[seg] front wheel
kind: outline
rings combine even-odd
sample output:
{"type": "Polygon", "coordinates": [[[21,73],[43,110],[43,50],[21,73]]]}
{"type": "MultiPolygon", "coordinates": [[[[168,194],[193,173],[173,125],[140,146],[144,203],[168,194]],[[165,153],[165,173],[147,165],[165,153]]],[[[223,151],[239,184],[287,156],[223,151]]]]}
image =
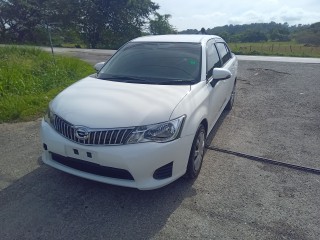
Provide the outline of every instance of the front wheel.
{"type": "Polygon", "coordinates": [[[201,124],[198,129],[194,138],[190,153],[187,169],[186,173],[186,177],[190,179],[195,179],[198,175],[201,169],[202,164],[205,150],[205,148],[206,132],[204,126],[201,124]]]}

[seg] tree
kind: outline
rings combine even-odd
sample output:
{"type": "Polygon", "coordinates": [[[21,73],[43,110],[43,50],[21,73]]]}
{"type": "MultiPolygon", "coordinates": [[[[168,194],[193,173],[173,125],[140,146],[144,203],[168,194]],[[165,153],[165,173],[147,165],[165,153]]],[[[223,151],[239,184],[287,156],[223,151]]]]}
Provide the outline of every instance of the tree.
{"type": "Polygon", "coordinates": [[[307,44],[312,45],[319,46],[320,44],[320,22],[318,22],[311,25],[307,28],[295,34],[295,40],[299,43],[307,44]]]}
{"type": "Polygon", "coordinates": [[[168,14],[162,15],[158,13],[155,13],[155,18],[152,20],[150,20],[149,27],[150,33],[154,35],[169,34],[177,33],[177,32],[174,28],[169,22],[169,18],[172,16],[168,14]]]}
{"type": "Polygon", "coordinates": [[[289,28],[287,23],[283,24],[285,25],[276,26],[272,29],[271,30],[269,36],[270,34],[270,40],[275,41],[290,41],[290,39],[289,34],[290,36],[289,28]]]}
{"type": "Polygon", "coordinates": [[[180,34],[197,34],[200,32],[196,29],[186,29],[188,30],[184,30],[180,32],[178,33],[180,34]]]}
{"type": "Polygon", "coordinates": [[[76,10],[75,10],[74,6],[77,0],[4,0],[0,0],[0,23],[1,37],[0,41],[5,42],[30,43],[42,43],[47,41],[46,28],[50,25],[51,30],[60,30],[65,29],[70,26],[73,22],[76,10]]]}
{"type": "Polygon", "coordinates": [[[80,37],[87,46],[92,48],[101,47],[107,47],[116,48],[120,46],[125,42],[133,38],[141,35],[142,29],[147,23],[151,14],[155,13],[159,6],[150,0],[27,0],[0,0],[0,42],[32,43],[36,44],[45,42],[47,39],[46,30],[49,26],[54,38],[64,41],[67,39],[71,41],[80,37]]]}
{"type": "Polygon", "coordinates": [[[263,33],[259,31],[249,31],[251,30],[247,31],[242,34],[241,41],[244,42],[256,42],[267,41],[268,39],[266,35],[266,34],[263,33]]]}
{"type": "Polygon", "coordinates": [[[32,3],[30,5],[28,2],[19,0],[10,0],[6,1],[2,0],[1,3],[1,14],[0,18],[1,20],[1,32],[6,34],[5,38],[8,41],[13,41],[13,42],[17,41],[21,42],[28,41],[32,41],[36,36],[36,30],[39,26],[39,22],[37,20],[41,17],[38,10],[38,6],[32,3]]]}
{"type": "Polygon", "coordinates": [[[88,47],[94,48],[98,46],[100,47],[117,48],[127,41],[133,38],[141,35],[143,26],[147,23],[148,17],[160,7],[150,0],[82,0],[80,8],[80,20],[78,25],[79,31],[88,47]]]}

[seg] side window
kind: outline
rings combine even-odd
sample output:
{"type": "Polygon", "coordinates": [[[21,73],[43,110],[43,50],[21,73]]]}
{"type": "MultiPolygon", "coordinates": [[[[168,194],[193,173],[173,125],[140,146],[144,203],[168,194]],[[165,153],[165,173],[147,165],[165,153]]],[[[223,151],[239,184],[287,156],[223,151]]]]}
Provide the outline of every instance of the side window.
{"type": "Polygon", "coordinates": [[[206,52],[206,63],[207,63],[206,67],[207,77],[210,77],[212,74],[212,69],[216,67],[221,67],[221,64],[219,56],[213,40],[212,40],[207,43],[206,52]]]}
{"type": "Polygon", "coordinates": [[[229,49],[226,45],[227,44],[219,42],[217,43],[216,44],[217,48],[223,63],[223,66],[231,57],[231,53],[229,49]]]}

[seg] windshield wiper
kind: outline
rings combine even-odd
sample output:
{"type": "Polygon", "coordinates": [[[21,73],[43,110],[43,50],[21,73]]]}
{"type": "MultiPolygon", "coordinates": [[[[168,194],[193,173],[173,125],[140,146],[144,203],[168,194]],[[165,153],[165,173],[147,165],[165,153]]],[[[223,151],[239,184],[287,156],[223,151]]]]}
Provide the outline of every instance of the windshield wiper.
{"type": "Polygon", "coordinates": [[[156,84],[171,85],[189,85],[193,84],[193,81],[189,80],[178,80],[174,79],[176,80],[170,80],[156,81],[156,84]]]}
{"type": "Polygon", "coordinates": [[[118,75],[109,75],[111,76],[106,77],[108,76],[99,77],[99,79],[105,80],[122,82],[131,83],[142,83],[146,84],[165,85],[190,85],[194,83],[193,81],[189,80],[174,79],[166,80],[152,80],[136,77],[132,76],[118,75]]]}
{"type": "Polygon", "coordinates": [[[119,82],[123,82],[136,83],[153,83],[152,81],[145,79],[137,77],[129,76],[115,75],[117,76],[104,77],[100,77],[98,78],[104,80],[108,80],[112,81],[115,80],[119,80],[119,82]]]}

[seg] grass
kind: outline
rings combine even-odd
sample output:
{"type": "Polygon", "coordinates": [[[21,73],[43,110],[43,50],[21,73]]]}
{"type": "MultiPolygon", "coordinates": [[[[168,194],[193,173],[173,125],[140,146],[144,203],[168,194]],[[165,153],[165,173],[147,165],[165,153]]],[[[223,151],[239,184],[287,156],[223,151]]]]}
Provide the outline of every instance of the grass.
{"type": "Polygon", "coordinates": [[[320,46],[306,46],[302,44],[298,44],[294,42],[262,42],[260,43],[230,43],[229,45],[232,50],[235,54],[242,55],[253,55],[276,56],[282,56],[303,57],[311,57],[320,58],[320,46]]]}
{"type": "Polygon", "coordinates": [[[21,47],[8,46],[0,48],[0,123],[6,122],[31,120],[41,116],[44,114],[50,100],[60,92],[60,91],[74,82],[94,72],[92,66],[80,60],[68,57],[57,56],[53,59],[52,55],[39,49],[30,47],[21,47]]]}
{"type": "Polygon", "coordinates": [[[71,48],[86,48],[86,45],[85,44],[81,44],[75,43],[77,44],[73,43],[62,43],[61,46],[58,47],[71,48]]]}

